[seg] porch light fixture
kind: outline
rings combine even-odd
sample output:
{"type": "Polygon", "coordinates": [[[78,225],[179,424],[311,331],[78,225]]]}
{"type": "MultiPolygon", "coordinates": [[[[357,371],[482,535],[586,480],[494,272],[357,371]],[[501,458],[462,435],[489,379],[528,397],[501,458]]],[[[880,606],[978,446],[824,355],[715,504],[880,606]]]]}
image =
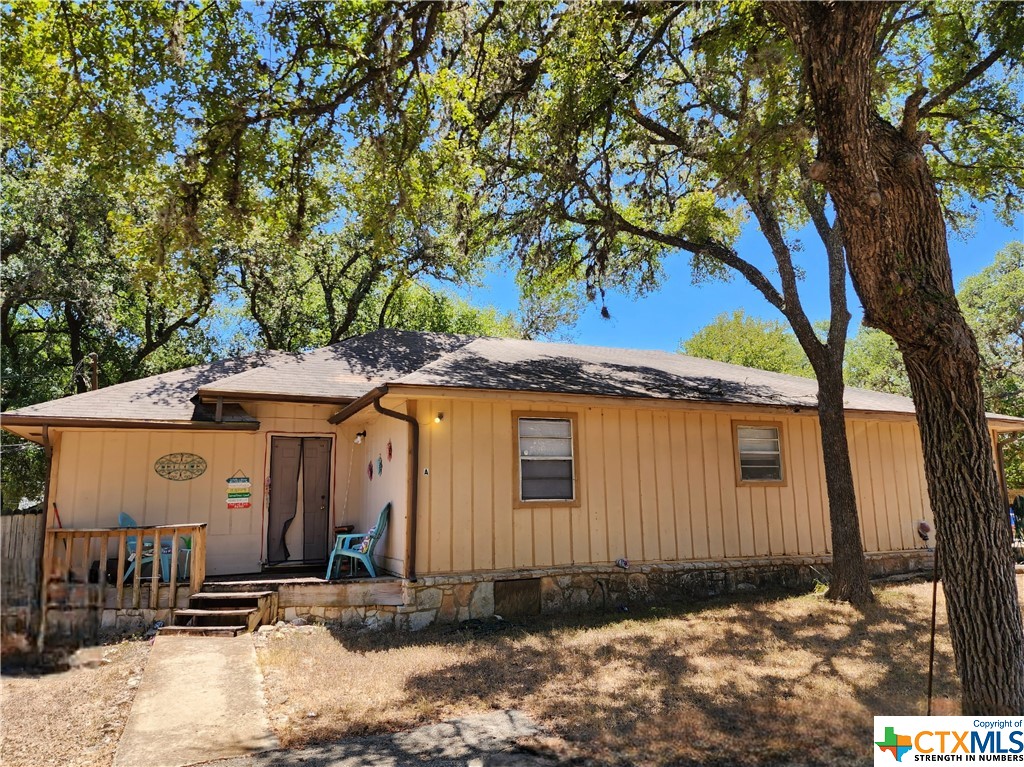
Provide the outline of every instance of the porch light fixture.
{"type": "Polygon", "coordinates": [[[438,412],[435,417],[434,422],[437,423],[441,423],[444,419],[444,413],[442,412],[438,412]]]}
{"type": "Polygon", "coordinates": [[[364,430],[357,433],[354,440],[354,444],[361,444],[366,437],[368,433],[364,430]]]}

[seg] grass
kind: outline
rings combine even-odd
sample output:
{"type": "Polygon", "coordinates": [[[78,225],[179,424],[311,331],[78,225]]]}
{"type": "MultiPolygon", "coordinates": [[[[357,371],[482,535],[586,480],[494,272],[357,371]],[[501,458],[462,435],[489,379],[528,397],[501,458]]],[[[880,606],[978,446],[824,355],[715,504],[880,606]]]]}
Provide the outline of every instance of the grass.
{"type": "MultiPolygon", "coordinates": [[[[877,602],[862,610],[829,602],[816,595],[749,598],[630,614],[544,619],[496,630],[433,629],[416,635],[319,628],[313,632],[281,634],[269,640],[259,653],[266,680],[271,719],[285,746],[322,741],[350,735],[386,732],[491,709],[521,708],[557,738],[562,756],[594,760],[602,764],[679,765],[846,764],[870,760],[872,715],[925,713],[931,586],[927,582],[876,589],[877,602]]],[[[958,689],[940,589],[936,669],[936,713],[956,713],[958,689]]]]}
{"type": "Polygon", "coordinates": [[[150,644],[142,640],[130,640],[102,647],[86,648],[71,658],[76,665],[67,670],[53,673],[23,673],[3,676],[0,700],[0,763],[5,767],[105,767],[111,763],[150,649],[150,644]]]}

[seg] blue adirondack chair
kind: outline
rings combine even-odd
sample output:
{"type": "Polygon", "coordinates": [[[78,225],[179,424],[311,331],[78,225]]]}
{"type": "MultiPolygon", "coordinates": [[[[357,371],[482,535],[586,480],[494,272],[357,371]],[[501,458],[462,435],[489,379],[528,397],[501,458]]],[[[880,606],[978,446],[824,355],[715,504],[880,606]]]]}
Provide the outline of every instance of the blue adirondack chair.
{"type": "Polygon", "coordinates": [[[339,534],[336,538],[335,544],[329,558],[325,579],[330,581],[336,561],[339,569],[344,557],[352,558],[351,575],[355,575],[359,562],[365,566],[371,577],[376,577],[376,573],[373,563],[373,557],[376,546],[388,523],[391,506],[389,501],[380,513],[376,526],[369,531],[364,533],[339,534]]]}

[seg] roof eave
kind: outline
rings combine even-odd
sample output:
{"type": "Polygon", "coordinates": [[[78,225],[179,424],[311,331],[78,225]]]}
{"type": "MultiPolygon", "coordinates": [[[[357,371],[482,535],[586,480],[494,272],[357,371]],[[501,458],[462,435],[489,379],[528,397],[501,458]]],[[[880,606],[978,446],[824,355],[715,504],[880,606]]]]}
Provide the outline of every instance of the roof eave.
{"type": "Polygon", "coordinates": [[[335,425],[343,422],[388,393],[389,386],[386,384],[374,388],[365,394],[349,403],[339,411],[328,418],[328,422],[335,425]]]}
{"type": "Polygon", "coordinates": [[[260,421],[238,421],[224,422],[180,420],[132,419],[108,419],[61,416],[0,414],[0,427],[17,426],[39,427],[43,426],[73,428],[165,429],[170,430],[257,431],[260,427],[260,421]]]}
{"type": "Polygon", "coordinates": [[[287,402],[307,404],[343,405],[353,401],[353,397],[334,397],[287,394],[264,392],[252,392],[211,390],[200,388],[198,394],[202,403],[212,403],[221,398],[225,402],[287,402]]]}

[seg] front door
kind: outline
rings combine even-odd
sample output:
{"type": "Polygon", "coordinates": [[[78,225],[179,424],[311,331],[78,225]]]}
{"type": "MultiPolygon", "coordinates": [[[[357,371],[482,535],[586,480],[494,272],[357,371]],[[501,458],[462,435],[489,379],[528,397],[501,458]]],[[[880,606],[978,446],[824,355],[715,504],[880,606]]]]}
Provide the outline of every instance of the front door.
{"type": "Polygon", "coordinates": [[[327,556],[329,519],[330,466],[332,442],[330,437],[275,437],[271,437],[270,495],[267,535],[267,560],[270,565],[287,562],[324,562],[327,556]]]}

